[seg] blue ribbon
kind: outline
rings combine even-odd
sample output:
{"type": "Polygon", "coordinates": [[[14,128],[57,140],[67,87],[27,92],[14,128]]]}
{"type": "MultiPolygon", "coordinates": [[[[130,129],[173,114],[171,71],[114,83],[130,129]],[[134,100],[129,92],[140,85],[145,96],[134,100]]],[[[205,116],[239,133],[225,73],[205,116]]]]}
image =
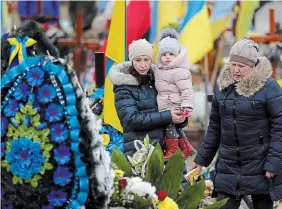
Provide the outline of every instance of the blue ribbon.
{"type": "Polygon", "coordinates": [[[52,71],[55,75],[59,74],[60,72],[64,72],[64,68],[60,66],[58,66],[52,63],[50,63],[50,67],[52,71]]]}
{"type": "Polygon", "coordinates": [[[73,142],[75,142],[79,141],[79,136],[80,130],[78,129],[73,129],[75,130],[71,130],[70,133],[70,137],[73,142]]]}
{"type": "Polygon", "coordinates": [[[73,93],[69,93],[71,94],[66,95],[66,101],[68,105],[75,105],[76,103],[76,98],[74,94],[73,93]]]}
{"type": "Polygon", "coordinates": [[[8,85],[10,83],[10,79],[8,75],[6,74],[4,74],[1,79],[1,89],[8,85]]]}
{"type": "Polygon", "coordinates": [[[83,177],[85,177],[86,172],[86,168],[85,164],[81,161],[82,163],[81,164],[82,166],[81,167],[77,169],[76,176],[83,177]]]}
{"type": "Polygon", "coordinates": [[[65,71],[60,71],[57,76],[58,76],[59,79],[62,84],[63,85],[69,83],[69,79],[65,71]]]}
{"type": "MultiPolygon", "coordinates": [[[[75,160],[75,164],[77,168],[77,169],[81,167],[85,166],[85,165],[81,159],[81,154],[80,157],[76,158],[75,160]]],[[[83,174],[82,176],[84,176],[83,174]]]]}
{"type": "MultiPolygon", "coordinates": [[[[86,192],[79,192],[77,198],[77,200],[80,204],[81,202],[81,205],[85,204],[86,201],[88,196],[89,191],[84,191],[86,192]]],[[[80,187],[86,185],[88,185],[85,187],[88,187],[89,180],[87,178],[83,178],[83,180],[80,180],[80,187]]]]}
{"type": "Polygon", "coordinates": [[[75,209],[80,209],[82,205],[81,203],[80,203],[76,200],[75,200],[70,203],[68,208],[75,209]]]}
{"type": "Polygon", "coordinates": [[[72,83],[67,83],[69,84],[64,84],[63,87],[63,89],[66,95],[67,94],[68,95],[70,93],[74,93],[74,90],[71,84],[72,83]]]}
{"type": "MultiPolygon", "coordinates": [[[[72,142],[71,145],[71,150],[76,154],[80,154],[79,149],[79,147],[80,143],[78,139],[76,142],[72,142]]],[[[76,163],[76,160],[75,161],[76,163]]]]}
{"type": "Polygon", "coordinates": [[[43,70],[48,71],[46,72],[51,72],[51,63],[49,62],[45,63],[47,64],[42,65],[43,70]]]}
{"type": "Polygon", "coordinates": [[[73,117],[70,117],[69,121],[71,129],[80,129],[80,125],[78,121],[76,116],[71,116],[73,117]]]}
{"type": "Polygon", "coordinates": [[[68,114],[70,116],[75,116],[79,113],[78,112],[75,106],[73,105],[69,105],[64,107],[65,108],[65,112],[66,110],[68,114]]]}
{"type": "Polygon", "coordinates": [[[64,108],[70,117],[69,116],[68,121],[70,128],[70,137],[72,141],[71,145],[71,149],[74,154],[75,163],[76,171],[75,176],[78,177],[79,181],[78,185],[75,183],[72,193],[76,193],[75,187],[79,186],[79,191],[76,199],[71,201],[67,207],[67,208],[78,209],[83,205],[84,205],[88,197],[89,189],[89,183],[88,176],[86,170],[86,164],[82,162],[80,158],[81,154],[79,150],[80,140],[79,142],[80,125],[77,118],[78,112],[76,106],[76,98],[74,89],[66,73],[63,68],[52,64],[50,68],[51,68],[52,72],[57,76],[63,87],[63,90],[66,97],[66,101],[67,105],[64,108]]]}

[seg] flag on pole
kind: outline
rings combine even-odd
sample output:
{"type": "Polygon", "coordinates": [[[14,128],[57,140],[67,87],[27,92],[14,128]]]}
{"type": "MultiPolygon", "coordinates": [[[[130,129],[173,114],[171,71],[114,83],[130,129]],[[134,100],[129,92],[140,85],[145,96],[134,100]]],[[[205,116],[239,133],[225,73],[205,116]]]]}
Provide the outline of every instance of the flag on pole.
{"type": "Polygon", "coordinates": [[[206,54],[213,49],[213,41],[208,11],[205,1],[189,1],[188,9],[183,21],[182,25],[180,29],[180,43],[186,47],[187,49],[188,58],[191,64],[198,62],[206,54]]]}
{"type": "MultiPolygon", "coordinates": [[[[149,42],[151,43],[155,43],[158,41],[159,35],[162,29],[170,24],[177,24],[183,14],[183,1],[164,1],[160,0],[162,1],[154,1],[152,2],[151,15],[151,25],[149,37],[149,42]]],[[[155,45],[154,50],[155,58],[157,54],[157,44],[153,44],[155,45]]]]}
{"type": "Polygon", "coordinates": [[[181,5],[182,5],[182,1],[153,1],[152,3],[151,16],[151,28],[150,32],[149,41],[151,43],[155,42],[158,39],[161,29],[169,24],[179,22],[180,15],[182,10],[181,5]]]}
{"type": "Polygon", "coordinates": [[[210,17],[212,36],[213,40],[217,39],[224,31],[225,30],[230,19],[232,14],[231,15],[232,9],[236,3],[236,1],[234,0],[230,0],[228,1],[215,1],[214,7],[212,9],[211,17],[210,17]]]}
{"type": "MultiPolygon", "coordinates": [[[[112,16],[110,29],[108,39],[106,50],[107,63],[106,64],[106,76],[113,64],[122,62],[126,60],[126,1],[115,0],[115,3],[112,16]]],[[[104,105],[104,122],[110,125],[118,130],[122,132],[122,127],[116,111],[114,98],[113,85],[107,75],[105,82],[104,105]]]]}
{"type": "Polygon", "coordinates": [[[259,7],[259,2],[258,0],[255,0],[251,1],[241,1],[240,4],[240,8],[239,12],[238,17],[235,28],[235,36],[237,41],[245,37],[249,30],[251,25],[255,9],[259,7]]]}

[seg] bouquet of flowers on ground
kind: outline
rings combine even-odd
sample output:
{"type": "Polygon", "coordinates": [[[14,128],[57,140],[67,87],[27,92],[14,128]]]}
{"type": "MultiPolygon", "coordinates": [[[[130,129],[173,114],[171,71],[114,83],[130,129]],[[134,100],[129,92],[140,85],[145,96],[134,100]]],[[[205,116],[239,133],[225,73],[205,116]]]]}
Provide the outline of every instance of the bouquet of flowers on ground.
{"type": "MultiPolygon", "coordinates": [[[[181,151],[177,151],[165,165],[164,161],[163,152],[159,144],[157,144],[153,151],[148,146],[148,159],[144,158],[139,158],[142,159],[139,166],[136,166],[136,160],[132,166],[133,158],[129,161],[119,149],[114,149],[112,156],[112,163],[115,168],[115,191],[113,197],[112,195],[110,206],[115,207],[131,208],[166,209],[198,209],[202,200],[206,197],[207,193],[206,191],[209,186],[206,181],[197,182],[192,185],[190,185],[183,189],[181,187],[181,183],[183,176],[184,163],[181,151]],[[141,175],[143,167],[144,169],[144,175],[141,175]],[[145,169],[143,166],[145,162],[145,169]]],[[[223,200],[203,208],[206,209],[215,209],[219,208],[227,202],[223,200]]]]}

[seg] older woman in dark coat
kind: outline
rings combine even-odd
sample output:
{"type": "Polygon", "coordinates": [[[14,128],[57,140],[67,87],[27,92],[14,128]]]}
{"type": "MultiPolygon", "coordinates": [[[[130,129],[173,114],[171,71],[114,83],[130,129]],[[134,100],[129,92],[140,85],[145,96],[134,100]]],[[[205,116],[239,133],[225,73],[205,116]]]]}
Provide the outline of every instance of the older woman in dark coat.
{"type": "Polygon", "coordinates": [[[259,46],[251,40],[245,39],[236,43],[232,48],[230,54],[230,62],[228,66],[222,70],[217,83],[218,85],[213,98],[210,118],[208,130],[206,136],[194,161],[199,173],[202,166],[208,166],[211,162],[218,150],[218,156],[216,164],[216,175],[214,180],[215,188],[215,192],[218,193],[218,199],[229,197],[228,203],[222,208],[234,209],[238,208],[243,195],[251,195],[255,209],[268,209],[273,208],[273,201],[282,199],[282,89],[272,77],[272,68],[270,62],[264,57],[258,57],[259,46]]]}

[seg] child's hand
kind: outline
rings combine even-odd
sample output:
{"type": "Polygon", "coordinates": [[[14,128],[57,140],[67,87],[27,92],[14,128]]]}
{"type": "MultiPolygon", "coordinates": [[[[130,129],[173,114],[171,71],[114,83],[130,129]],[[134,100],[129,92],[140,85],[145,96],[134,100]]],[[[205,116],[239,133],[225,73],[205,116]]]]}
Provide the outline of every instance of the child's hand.
{"type": "Polygon", "coordinates": [[[182,108],[183,115],[186,117],[191,117],[192,115],[192,109],[190,108],[182,108]]]}

